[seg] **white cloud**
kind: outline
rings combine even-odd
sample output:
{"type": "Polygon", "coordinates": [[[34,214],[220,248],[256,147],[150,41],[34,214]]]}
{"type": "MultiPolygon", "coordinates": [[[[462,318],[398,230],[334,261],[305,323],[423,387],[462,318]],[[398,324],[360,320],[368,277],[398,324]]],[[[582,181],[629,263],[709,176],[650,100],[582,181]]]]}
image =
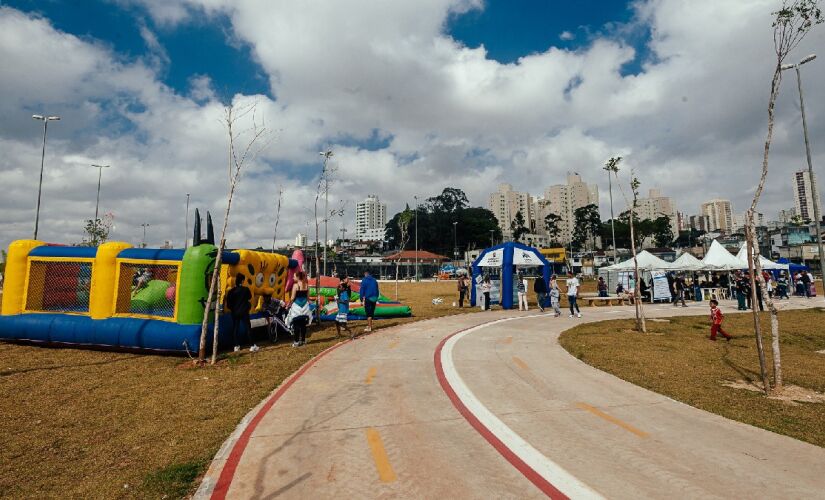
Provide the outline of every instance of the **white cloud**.
{"type": "Polygon", "coordinates": [[[574,40],[575,36],[572,32],[568,31],[562,31],[564,32],[560,33],[559,38],[560,40],[567,41],[574,40]]]}
{"type": "MultiPolygon", "coordinates": [[[[448,185],[465,189],[473,203],[482,205],[499,181],[538,194],[573,170],[607,190],[601,163],[609,156],[623,154],[642,180],[642,190],[656,186],[675,198],[679,210],[695,214],[704,198],[729,197],[742,212],[758,178],[772,62],[770,14],[777,2],[655,1],[637,3],[638,22],[648,25],[653,36],[648,51],[654,56],[636,75],[622,75],[621,68],[635,59],[637,50],[615,38],[602,37],[573,52],[554,48],[505,65],[489,59],[484,48],[466,48],[443,33],[449,14],[482,7],[479,2],[438,0],[415,2],[300,2],[193,0],[176,4],[143,0],[155,20],[170,29],[193,14],[229,15],[234,37],[246,43],[269,77],[274,100],[266,96],[235,96],[237,102],[255,101],[277,138],[245,175],[230,224],[230,244],[248,246],[270,244],[277,186],[286,188],[279,237],[290,241],[311,217],[319,147],[333,146],[339,171],[329,199],[349,201],[346,223],[351,229],[354,202],[372,192],[389,202],[392,213],[417,196],[432,196],[448,185]],[[376,133],[391,140],[386,148],[373,151],[335,144],[345,138],[368,139],[376,133]]],[[[49,133],[41,233],[50,241],[79,241],[83,218],[92,217],[96,176],[87,163],[105,161],[114,167],[104,172],[102,210],[115,212],[118,238],[138,242],[141,222],[150,222],[150,242],[182,242],[185,192],[193,193],[193,204],[221,213],[226,179],[226,137],[220,122],[223,107],[215,98],[209,75],[193,75],[185,96],[161,84],[151,60],[126,63],[108,48],[53,29],[47,21],[0,8],[0,57],[12,70],[0,74],[1,113],[15,118],[0,125],[0,184],[15,187],[1,200],[0,246],[29,234],[33,219],[40,135],[29,114],[41,111],[65,116],[49,133]]],[[[770,180],[761,208],[769,215],[793,203],[789,172],[805,166],[794,80],[786,79],[779,102],[770,180]]],[[[825,135],[825,121],[818,103],[825,102],[823,65],[814,62],[804,69],[815,166],[823,164],[825,154],[814,138],[825,135]]],[[[808,53],[825,41],[823,30],[816,30],[794,56],[808,53]]]]}

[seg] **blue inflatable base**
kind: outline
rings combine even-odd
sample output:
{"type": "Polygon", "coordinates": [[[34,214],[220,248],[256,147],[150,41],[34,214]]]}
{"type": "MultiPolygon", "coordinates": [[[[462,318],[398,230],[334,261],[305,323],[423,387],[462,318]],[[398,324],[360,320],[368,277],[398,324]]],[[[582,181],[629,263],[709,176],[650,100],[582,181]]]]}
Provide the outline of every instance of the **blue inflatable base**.
{"type": "MultiPolygon", "coordinates": [[[[96,321],[84,315],[53,314],[43,313],[0,316],[0,340],[38,343],[61,344],[131,350],[147,350],[183,354],[187,352],[197,352],[200,340],[201,325],[182,325],[166,321],[132,318],[110,318],[96,321]]],[[[219,321],[219,348],[230,348],[234,342],[231,336],[232,323],[229,315],[221,315],[219,321]]],[[[207,350],[211,350],[213,325],[210,323],[207,338],[207,350]]],[[[246,332],[242,342],[248,341],[250,332],[246,332]]]]}

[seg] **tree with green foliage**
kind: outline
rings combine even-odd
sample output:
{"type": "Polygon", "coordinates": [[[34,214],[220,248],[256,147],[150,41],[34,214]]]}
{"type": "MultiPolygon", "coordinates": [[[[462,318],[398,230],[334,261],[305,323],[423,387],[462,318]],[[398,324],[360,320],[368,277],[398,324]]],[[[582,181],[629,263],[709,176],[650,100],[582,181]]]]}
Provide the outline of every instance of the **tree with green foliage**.
{"type": "Polygon", "coordinates": [[[106,242],[108,240],[110,232],[113,226],[114,215],[110,213],[107,213],[101,218],[85,220],[84,235],[80,246],[84,246],[95,247],[106,242]]]}
{"type": "Polygon", "coordinates": [[[517,211],[511,224],[510,227],[512,234],[513,240],[518,243],[524,235],[529,233],[529,230],[526,226],[525,220],[523,215],[522,215],[521,211],[517,211]]]}
{"type": "Polygon", "coordinates": [[[553,213],[548,213],[544,218],[544,227],[548,234],[550,241],[550,245],[559,247],[564,246],[559,241],[559,237],[561,233],[561,229],[562,217],[553,213]]]}
{"type": "Polygon", "coordinates": [[[596,244],[596,236],[599,235],[602,224],[599,213],[598,206],[594,204],[591,204],[578,208],[574,212],[574,227],[573,240],[574,246],[580,248],[584,247],[586,243],[590,238],[592,242],[592,249],[595,250],[596,244]]]}

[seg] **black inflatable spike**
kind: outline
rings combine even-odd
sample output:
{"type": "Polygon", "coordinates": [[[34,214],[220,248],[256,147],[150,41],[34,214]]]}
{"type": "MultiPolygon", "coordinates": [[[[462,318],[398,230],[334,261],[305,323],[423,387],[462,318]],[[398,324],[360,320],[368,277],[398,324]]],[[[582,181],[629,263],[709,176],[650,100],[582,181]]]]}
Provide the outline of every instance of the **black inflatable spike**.
{"type": "Polygon", "coordinates": [[[214,233],[212,220],[211,215],[207,210],[207,224],[206,243],[214,245],[215,243],[214,233]]]}
{"type": "Polygon", "coordinates": [[[192,245],[197,246],[202,243],[201,238],[201,221],[198,209],[196,207],[194,218],[194,228],[192,245]]]}

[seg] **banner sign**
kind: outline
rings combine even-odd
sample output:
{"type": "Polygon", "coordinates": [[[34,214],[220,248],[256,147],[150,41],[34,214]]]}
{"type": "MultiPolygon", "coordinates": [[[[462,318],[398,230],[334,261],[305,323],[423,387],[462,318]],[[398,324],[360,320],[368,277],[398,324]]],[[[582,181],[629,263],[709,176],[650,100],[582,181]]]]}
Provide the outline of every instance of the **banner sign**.
{"type": "Polygon", "coordinates": [[[515,247],[513,257],[513,264],[523,266],[542,266],[544,265],[539,256],[534,252],[530,250],[524,250],[516,248],[515,247]]]}
{"type": "Polygon", "coordinates": [[[651,271],[652,279],[652,296],[653,300],[671,300],[672,297],[667,279],[666,271],[651,271]]]}
{"type": "Polygon", "coordinates": [[[501,267],[503,264],[504,249],[501,248],[496,250],[486,253],[478,264],[479,267],[501,267]]]}

